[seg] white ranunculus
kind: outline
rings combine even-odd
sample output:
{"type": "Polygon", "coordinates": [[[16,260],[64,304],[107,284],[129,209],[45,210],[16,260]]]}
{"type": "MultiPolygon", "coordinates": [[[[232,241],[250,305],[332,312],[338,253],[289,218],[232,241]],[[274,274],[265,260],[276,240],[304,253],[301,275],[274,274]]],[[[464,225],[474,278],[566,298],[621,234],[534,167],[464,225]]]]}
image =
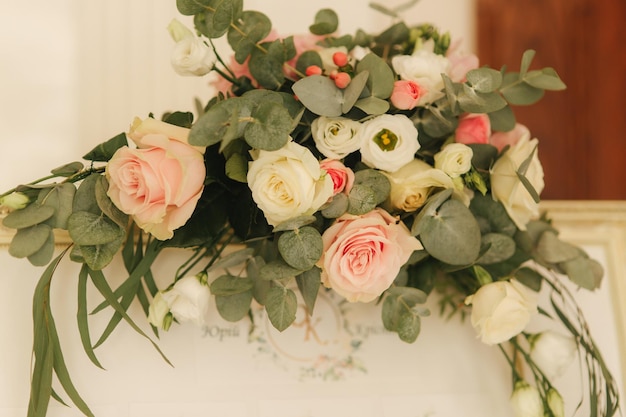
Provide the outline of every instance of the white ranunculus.
{"type": "Polygon", "coordinates": [[[542,398],[537,388],[528,384],[526,381],[518,381],[515,385],[515,389],[510,399],[510,403],[512,407],[515,417],[544,417],[544,410],[542,398]]]}
{"type": "Polygon", "coordinates": [[[440,169],[452,178],[456,178],[468,172],[472,165],[473,150],[469,146],[459,143],[450,143],[444,147],[441,151],[434,155],[435,168],[440,169]]]}
{"type": "Polygon", "coordinates": [[[248,185],[252,192],[253,199],[257,205],[263,212],[269,224],[275,226],[285,221],[298,216],[312,214],[316,211],[333,196],[333,179],[323,171],[314,155],[307,148],[290,140],[283,148],[275,151],[256,151],[253,156],[254,160],[250,163],[247,177],[248,185]]]}
{"type": "Polygon", "coordinates": [[[203,76],[210,72],[213,68],[216,58],[213,50],[180,22],[174,18],[168,26],[169,33],[176,43],[172,52],[171,59],[171,63],[175,71],[179,74],[185,76],[203,76]]]}
{"type": "Polygon", "coordinates": [[[199,326],[206,324],[207,316],[209,308],[211,294],[208,286],[206,282],[206,276],[200,275],[194,276],[186,276],[177,281],[172,288],[166,291],[162,292],[162,297],[167,304],[174,318],[180,322],[192,322],[199,326]]]}
{"type": "Polygon", "coordinates": [[[538,204],[517,176],[517,172],[524,161],[532,154],[532,158],[525,175],[537,194],[540,194],[544,187],[544,172],[538,157],[537,147],[538,139],[530,139],[529,135],[525,135],[513,146],[506,151],[494,164],[491,170],[491,185],[493,197],[502,203],[508,214],[520,230],[525,230],[528,222],[539,215],[538,204]]]}
{"type": "Polygon", "coordinates": [[[340,160],[349,154],[360,149],[361,145],[361,137],[358,133],[361,127],[359,122],[343,117],[328,117],[322,116],[315,119],[312,123],[311,128],[312,136],[318,150],[327,158],[340,160]]]}
{"type": "Polygon", "coordinates": [[[548,330],[532,336],[530,340],[531,344],[531,350],[530,355],[532,360],[542,371],[550,381],[562,375],[572,363],[576,357],[578,346],[575,339],[570,336],[566,336],[551,330],[548,330]]]}
{"type": "Polygon", "coordinates": [[[519,334],[528,324],[533,314],[537,313],[537,294],[514,279],[507,281],[497,281],[481,286],[477,292],[466,299],[464,303],[472,305],[471,322],[482,342],[491,345],[502,343],[519,334]]]}
{"type": "Polygon", "coordinates": [[[386,174],[391,186],[390,194],[385,206],[391,211],[401,210],[405,212],[412,212],[423,206],[433,191],[439,188],[454,188],[454,184],[452,180],[446,173],[439,169],[434,168],[422,160],[414,159],[395,172],[386,174]]]}
{"type": "Polygon", "coordinates": [[[370,167],[393,173],[414,159],[414,155],[420,147],[418,139],[418,132],[412,121],[404,115],[398,114],[394,115],[384,114],[373,118],[363,123],[360,132],[362,142],[360,150],[363,162],[370,167]]]}
{"type": "Polygon", "coordinates": [[[444,81],[441,74],[448,74],[450,67],[450,62],[446,57],[435,53],[427,49],[419,49],[411,55],[398,55],[393,57],[391,62],[395,73],[399,75],[401,79],[412,81],[418,84],[424,92],[416,105],[421,106],[430,103],[443,96],[444,81]]]}

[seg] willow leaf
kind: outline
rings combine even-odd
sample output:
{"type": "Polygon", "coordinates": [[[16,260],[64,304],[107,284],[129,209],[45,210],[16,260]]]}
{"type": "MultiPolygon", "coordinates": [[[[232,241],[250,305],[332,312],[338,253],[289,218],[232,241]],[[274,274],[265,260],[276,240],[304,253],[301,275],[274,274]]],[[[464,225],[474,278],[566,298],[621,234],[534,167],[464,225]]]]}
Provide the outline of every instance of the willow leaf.
{"type": "Polygon", "coordinates": [[[88,273],[87,266],[83,265],[79,273],[78,280],[78,303],[77,316],[78,328],[82,345],[85,352],[89,359],[99,368],[104,369],[97,358],[94,351],[91,341],[89,330],[87,306],[87,285],[88,273]]]}

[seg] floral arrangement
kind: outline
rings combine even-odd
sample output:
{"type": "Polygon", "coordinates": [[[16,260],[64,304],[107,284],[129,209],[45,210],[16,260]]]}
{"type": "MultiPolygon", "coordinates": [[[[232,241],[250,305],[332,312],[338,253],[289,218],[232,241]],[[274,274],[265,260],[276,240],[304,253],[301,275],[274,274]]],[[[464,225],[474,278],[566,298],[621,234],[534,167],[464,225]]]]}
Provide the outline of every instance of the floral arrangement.
{"type": "Polygon", "coordinates": [[[516,416],[564,416],[564,400],[551,382],[578,356],[588,381],[585,405],[592,416],[613,416],[618,410],[617,388],[563,279],[591,292],[601,284],[602,267],[582,250],[559,239],[558,232],[537,206],[544,183],[536,138],[514,118],[513,107],[535,103],[546,91],[566,88],[553,68],[531,69],[534,51],[524,52],[518,71],[488,68],[431,25],[407,26],[398,15],[416,1],[391,9],[374,3],[374,7],[397,21],[379,34],[337,35],[338,15],[328,8],[317,12],[307,35],[280,37],[264,14],[244,9],[242,0],[177,0],[180,13],[194,18],[195,32],[174,19],[168,28],[174,42],[172,65],[182,75],[209,76],[218,94],[198,106],[198,116],[183,111],[135,119],[129,130],[104,142],[82,157],[89,163],[73,162],[51,171],[51,175],[1,194],[1,204],[8,209],[3,225],[16,231],[8,252],[45,269],[33,297],[34,359],[29,416],[45,416],[50,398],[63,401],[51,385],[55,374],[69,399],[86,415],[93,415],[70,380],[48,298],[55,269],[64,256],[80,264],[78,325],[85,353],[99,367],[94,351],[123,320],[158,347],[126,312],[137,299],[155,333],[187,320],[202,326],[208,313],[208,299],[213,296],[220,316],[229,321],[249,320],[251,305],[263,306],[274,328],[283,331],[295,321],[298,291],[312,316],[318,291],[333,291],[353,303],[382,303],[382,324],[404,342],[415,342],[427,310],[423,305],[430,293],[440,293],[442,312],[468,314],[481,342],[499,346],[512,369],[512,409],[516,416]],[[164,248],[186,248],[189,256],[167,288],[157,288],[151,266],[164,248]],[[92,312],[111,307],[115,312],[97,343],[92,343],[85,292],[90,281],[104,299],[92,312]],[[129,275],[117,289],[110,286],[104,267],[120,255],[129,275]],[[540,314],[561,324],[562,332],[526,333],[527,323],[540,314]],[[55,257],[55,229],[67,230],[72,244],[55,257]],[[212,40],[225,36],[234,53],[228,60],[215,48],[212,40]],[[544,287],[549,293],[549,306],[538,306],[538,293],[544,287]]]}

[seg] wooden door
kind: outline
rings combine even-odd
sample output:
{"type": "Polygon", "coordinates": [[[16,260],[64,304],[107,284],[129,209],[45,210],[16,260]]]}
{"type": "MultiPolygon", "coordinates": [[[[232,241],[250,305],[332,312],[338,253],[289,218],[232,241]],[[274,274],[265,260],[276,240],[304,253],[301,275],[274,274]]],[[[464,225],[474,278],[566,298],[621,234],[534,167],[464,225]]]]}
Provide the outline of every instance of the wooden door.
{"type": "Polygon", "coordinates": [[[546,183],[542,199],[626,199],[626,0],[477,0],[477,20],[478,52],[481,62],[497,68],[504,64],[517,71],[523,50],[533,49],[537,51],[532,68],[553,66],[569,88],[562,92],[549,92],[537,105],[516,108],[517,120],[528,126],[533,134],[540,141],[539,154],[544,166],[546,183]]]}

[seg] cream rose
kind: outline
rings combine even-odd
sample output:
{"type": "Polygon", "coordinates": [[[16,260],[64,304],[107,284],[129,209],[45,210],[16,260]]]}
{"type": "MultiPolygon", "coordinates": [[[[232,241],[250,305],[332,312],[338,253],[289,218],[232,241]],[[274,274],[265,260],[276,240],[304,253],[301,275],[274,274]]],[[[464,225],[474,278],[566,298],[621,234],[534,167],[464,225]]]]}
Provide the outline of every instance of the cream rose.
{"type": "Polygon", "coordinates": [[[202,193],[206,171],[202,153],[186,143],[188,130],[162,123],[155,124],[148,118],[145,122],[152,127],[148,131],[136,136],[138,131],[143,131],[142,122],[128,135],[132,138],[137,137],[137,148],[123,147],[117,150],[106,167],[106,173],[109,183],[108,195],[116,206],[123,212],[131,216],[138,226],[160,240],[166,240],[172,237],[174,230],[184,225],[191,216],[202,193]],[[158,132],[158,126],[164,127],[162,133],[158,132]]]}
{"type": "Polygon", "coordinates": [[[515,280],[508,281],[497,281],[484,285],[474,294],[466,298],[465,302],[472,305],[471,322],[482,342],[491,345],[502,343],[524,330],[531,318],[537,311],[537,295],[522,284],[515,280]]]}
{"type": "Polygon", "coordinates": [[[322,282],[326,287],[331,288],[350,302],[368,302],[373,300],[389,288],[402,267],[406,263],[413,251],[422,249],[422,245],[409,231],[405,225],[382,209],[378,208],[362,216],[344,215],[337,219],[322,235],[324,251],[319,263],[322,270],[322,282]]]}
{"type": "Polygon", "coordinates": [[[415,82],[419,86],[422,93],[417,103],[418,107],[433,102],[443,95],[442,91],[444,87],[444,83],[441,74],[447,74],[450,69],[450,61],[444,56],[436,54],[427,48],[417,50],[411,55],[398,55],[393,57],[391,63],[395,72],[401,79],[415,82]]]}
{"type": "Polygon", "coordinates": [[[191,31],[180,22],[174,18],[168,26],[169,33],[176,43],[171,56],[171,63],[175,71],[179,74],[185,76],[202,76],[212,71],[216,58],[212,49],[208,46],[191,31]]]}
{"type": "Polygon", "coordinates": [[[413,159],[415,154],[420,147],[418,139],[418,132],[412,121],[404,115],[399,114],[395,115],[385,114],[373,118],[363,123],[360,132],[362,161],[370,167],[389,172],[395,172],[413,159]]]}
{"type": "Polygon", "coordinates": [[[313,214],[317,210],[333,196],[333,181],[320,167],[319,162],[307,148],[290,140],[284,147],[276,151],[258,151],[253,154],[254,159],[249,165],[247,177],[248,185],[252,192],[252,196],[257,205],[263,212],[269,224],[275,226],[291,218],[303,215],[313,214]]]}
{"type": "Polygon", "coordinates": [[[386,174],[391,186],[390,194],[385,206],[392,211],[399,210],[406,212],[411,212],[416,210],[423,206],[430,195],[436,188],[454,188],[454,184],[452,180],[444,171],[435,168],[422,160],[414,159],[395,172],[386,174]]]}
{"type": "Polygon", "coordinates": [[[443,171],[452,178],[457,178],[466,173],[471,169],[472,163],[473,152],[471,148],[461,143],[452,143],[445,146],[441,151],[434,155],[435,168],[443,171]]]}
{"type": "Polygon", "coordinates": [[[351,153],[360,150],[362,139],[358,133],[361,127],[360,123],[347,118],[342,117],[330,118],[322,116],[313,121],[311,127],[312,136],[318,150],[325,156],[332,159],[341,159],[351,153]]]}
{"type": "Polygon", "coordinates": [[[544,187],[544,172],[538,157],[537,147],[538,139],[529,140],[529,136],[524,136],[513,146],[506,151],[494,164],[491,170],[491,185],[493,197],[502,203],[508,214],[520,230],[526,230],[526,224],[532,219],[539,215],[538,203],[533,198],[524,185],[519,179],[516,173],[523,162],[532,154],[532,158],[525,175],[537,194],[540,194],[544,187]]]}

